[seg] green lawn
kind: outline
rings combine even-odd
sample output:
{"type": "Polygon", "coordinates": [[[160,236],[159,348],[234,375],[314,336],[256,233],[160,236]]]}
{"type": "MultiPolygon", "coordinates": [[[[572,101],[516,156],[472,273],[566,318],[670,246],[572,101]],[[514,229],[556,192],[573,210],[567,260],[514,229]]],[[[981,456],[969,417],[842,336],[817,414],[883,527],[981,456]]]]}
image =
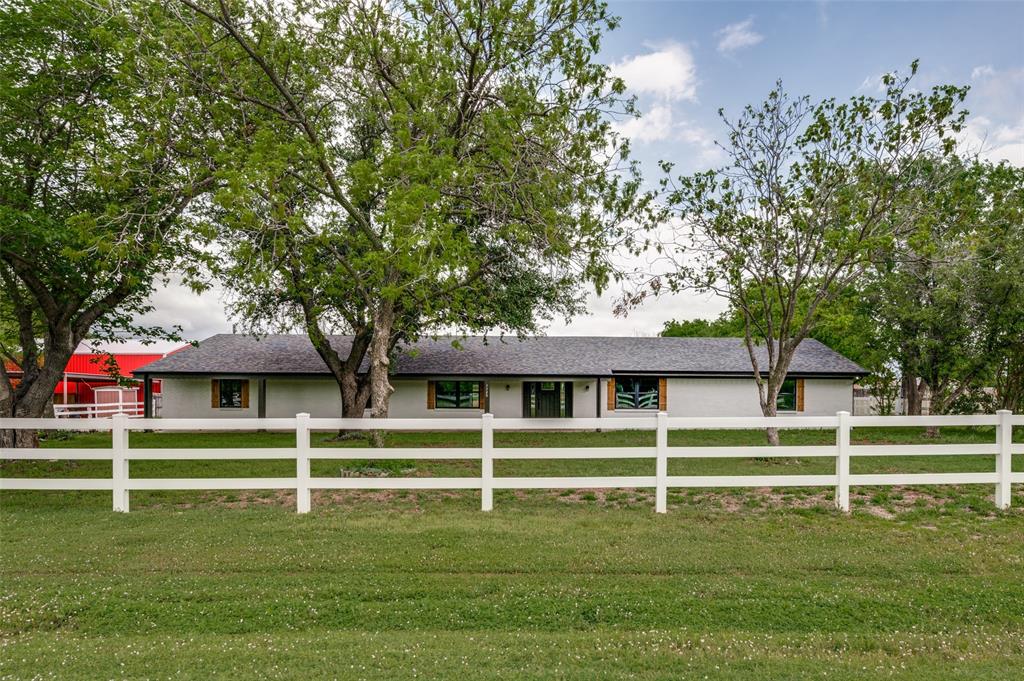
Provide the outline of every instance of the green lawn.
{"type": "MultiPolygon", "coordinates": [[[[790,490],[784,495],[761,490],[672,492],[668,515],[658,516],[649,491],[498,492],[494,513],[480,513],[477,492],[322,493],[308,516],[294,514],[294,497],[280,493],[134,492],[130,515],[111,513],[109,493],[7,492],[0,495],[0,678],[690,679],[821,678],[880,679],[1007,679],[1021,676],[1024,660],[1024,492],[1018,485],[1013,510],[995,510],[991,486],[857,491],[851,516],[830,510],[831,490],[790,490]]],[[[265,462],[137,462],[132,475],[291,475],[293,463],[265,462]]],[[[288,434],[185,434],[133,433],[133,446],[284,446],[292,441],[288,434]]],[[[650,460],[615,460],[604,462],[499,462],[497,474],[531,475],[651,472],[650,460]]],[[[497,445],[606,446],[648,443],[650,433],[499,433],[497,445]]],[[[810,459],[678,461],[688,471],[794,473],[820,469],[832,463],[810,459]]],[[[992,457],[855,460],[855,470],[988,470],[992,457]]],[[[109,475],[109,463],[4,463],[1,475],[109,475]]],[[[672,444],[761,444],[761,433],[673,432],[672,444]]],[[[408,475],[474,474],[469,462],[398,462],[408,475]]],[[[391,435],[391,446],[473,444],[470,434],[391,435]]],[[[922,438],[917,430],[856,431],[854,441],[913,442],[922,438]]],[[[941,442],[990,442],[992,430],[944,429],[941,442]]],[[[45,443],[49,446],[105,446],[110,436],[89,434],[45,443]]],[[[784,432],[784,442],[831,442],[831,432],[784,432]]],[[[342,463],[335,460],[314,474],[337,474],[342,463]]],[[[356,473],[383,474],[351,461],[356,473]]]]}

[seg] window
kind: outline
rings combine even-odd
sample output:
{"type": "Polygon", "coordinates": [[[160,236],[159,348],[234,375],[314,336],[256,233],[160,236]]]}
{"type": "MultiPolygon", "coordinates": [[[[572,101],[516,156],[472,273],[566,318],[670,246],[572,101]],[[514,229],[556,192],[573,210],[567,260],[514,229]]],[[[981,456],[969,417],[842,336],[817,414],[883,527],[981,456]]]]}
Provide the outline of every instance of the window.
{"type": "Polygon", "coordinates": [[[615,409],[648,409],[655,410],[659,409],[660,387],[660,382],[658,378],[624,377],[615,377],[615,409]]]}
{"type": "Polygon", "coordinates": [[[481,383],[476,381],[437,381],[435,385],[435,405],[437,409],[481,409],[481,383]]]}
{"type": "Polygon", "coordinates": [[[797,411],[797,379],[785,379],[778,394],[776,404],[777,411],[797,411]]]}
{"type": "Polygon", "coordinates": [[[248,381],[240,379],[217,379],[213,381],[213,406],[216,408],[248,408],[248,381]]]}

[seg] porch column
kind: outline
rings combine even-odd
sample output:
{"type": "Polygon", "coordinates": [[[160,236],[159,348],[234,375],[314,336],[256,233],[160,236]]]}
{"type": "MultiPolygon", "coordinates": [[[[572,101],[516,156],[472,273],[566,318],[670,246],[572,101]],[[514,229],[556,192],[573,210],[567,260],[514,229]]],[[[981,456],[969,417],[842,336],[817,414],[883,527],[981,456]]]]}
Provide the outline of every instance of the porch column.
{"type": "Polygon", "coordinates": [[[153,386],[151,376],[147,374],[143,380],[143,414],[144,418],[152,418],[153,414],[153,386]]]}
{"type": "Polygon", "coordinates": [[[266,418],[266,397],[267,393],[266,388],[266,377],[260,377],[257,379],[258,385],[258,418],[266,418]]]}

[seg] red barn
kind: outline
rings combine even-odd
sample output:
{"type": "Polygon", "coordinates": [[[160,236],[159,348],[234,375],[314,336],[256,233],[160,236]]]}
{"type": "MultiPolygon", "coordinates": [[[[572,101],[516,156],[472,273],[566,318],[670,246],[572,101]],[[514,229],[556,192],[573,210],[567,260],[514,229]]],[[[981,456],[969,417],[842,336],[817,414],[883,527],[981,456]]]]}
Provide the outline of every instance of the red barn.
{"type": "MultiPolygon", "coordinates": [[[[144,394],[142,381],[134,379],[133,373],[137,368],[162,358],[186,346],[166,343],[146,346],[135,341],[123,344],[82,344],[71,357],[64,371],[64,379],[58,383],[54,391],[53,402],[57,416],[90,415],[100,412],[125,411],[129,413],[141,415],[143,411],[144,394]],[[116,380],[111,358],[116,366],[116,373],[129,382],[116,380]],[[111,405],[97,408],[88,405],[111,405]]],[[[161,389],[160,380],[155,380],[152,386],[154,401],[159,406],[161,389]]],[[[8,363],[8,371],[16,384],[21,372],[8,363]]]]}

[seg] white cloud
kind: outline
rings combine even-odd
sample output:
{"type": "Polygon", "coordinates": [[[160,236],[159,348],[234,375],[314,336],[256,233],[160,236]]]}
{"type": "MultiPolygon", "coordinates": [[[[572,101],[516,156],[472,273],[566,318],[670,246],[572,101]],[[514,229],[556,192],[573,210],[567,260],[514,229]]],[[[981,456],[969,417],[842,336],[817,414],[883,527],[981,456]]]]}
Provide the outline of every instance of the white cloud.
{"type": "MultiPolygon", "coordinates": [[[[575,335],[656,336],[662,329],[665,322],[673,319],[716,318],[727,308],[726,302],[713,294],[702,294],[689,290],[677,293],[668,293],[655,297],[650,297],[623,317],[615,314],[615,310],[624,293],[635,293],[652,273],[662,273],[676,270],[679,263],[691,262],[686,249],[672,249],[671,256],[650,251],[637,254],[619,251],[613,255],[614,265],[626,276],[621,285],[612,287],[599,297],[592,289],[587,298],[588,314],[576,318],[571,321],[555,320],[546,330],[546,334],[556,336],[575,335]]],[[[649,235],[656,243],[682,243],[687,232],[681,219],[673,217],[657,226],[649,235]]]]}
{"type": "Polygon", "coordinates": [[[692,54],[686,46],[673,42],[655,51],[626,58],[611,65],[611,71],[614,76],[622,78],[629,90],[639,94],[652,94],[666,101],[688,100],[695,101],[697,81],[696,66],[692,54]]]}
{"type": "Polygon", "coordinates": [[[997,69],[990,65],[983,65],[974,68],[971,75],[972,86],[965,104],[972,114],[966,125],[961,138],[962,149],[968,153],[977,154],[982,159],[994,162],[1006,161],[1014,165],[1024,167],[1024,67],[997,69]]]}
{"type": "Polygon", "coordinates": [[[998,124],[984,116],[975,116],[968,120],[961,138],[962,149],[968,154],[976,154],[982,159],[996,163],[1006,161],[1015,166],[1024,167],[1024,114],[1017,121],[1009,124],[998,124]]]}
{"type": "Polygon", "coordinates": [[[633,141],[643,143],[667,140],[673,136],[673,114],[670,106],[664,105],[656,105],[640,117],[627,120],[616,126],[618,132],[633,141]]]}
{"type": "Polygon", "coordinates": [[[974,113],[992,118],[994,120],[1017,120],[1024,112],[1024,67],[997,69],[990,67],[977,67],[972,73],[973,82],[966,105],[974,113]]]}
{"type": "Polygon", "coordinates": [[[720,162],[724,153],[715,143],[713,135],[702,127],[678,116],[669,104],[656,104],[640,118],[626,120],[616,126],[617,132],[637,143],[646,143],[670,141],[682,142],[694,149],[690,159],[701,165],[708,165],[720,162]]]}
{"type": "Polygon", "coordinates": [[[150,301],[154,307],[153,311],[135,320],[137,323],[161,327],[168,331],[176,325],[182,327],[182,335],[187,341],[202,340],[217,333],[228,333],[232,331],[232,326],[226,315],[222,292],[218,286],[201,294],[196,294],[177,279],[173,278],[167,285],[157,287],[151,296],[150,301]]]}
{"type": "Polygon", "coordinates": [[[615,126],[618,132],[636,143],[650,143],[668,141],[681,141],[697,148],[694,156],[702,162],[710,162],[717,157],[718,150],[711,135],[703,129],[685,120],[679,113],[673,103],[681,100],[696,101],[697,72],[693,56],[687,47],[678,43],[670,43],[653,52],[629,57],[610,66],[613,74],[623,79],[632,92],[647,96],[651,103],[641,117],[623,121],[615,126]]]}
{"type": "Polygon", "coordinates": [[[624,317],[615,316],[614,311],[620,293],[613,290],[599,296],[594,292],[589,293],[587,303],[588,313],[570,321],[556,320],[545,330],[546,335],[557,336],[580,335],[631,336],[645,337],[658,335],[666,321],[698,318],[715,319],[728,307],[721,299],[711,295],[703,295],[690,292],[664,295],[647,301],[639,307],[632,310],[624,317]]]}
{"type": "Polygon", "coordinates": [[[995,74],[994,68],[990,65],[984,65],[973,68],[971,75],[971,79],[974,80],[990,77],[995,74]]]}
{"type": "Polygon", "coordinates": [[[762,41],[764,36],[753,30],[753,16],[743,21],[728,25],[714,33],[719,39],[717,47],[719,52],[730,54],[738,50],[756,45],[762,41]]]}
{"type": "Polygon", "coordinates": [[[857,92],[872,93],[870,92],[882,94],[886,92],[886,87],[883,80],[885,74],[879,74],[866,76],[857,89],[857,92]]]}
{"type": "Polygon", "coordinates": [[[827,0],[820,0],[817,2],[818,18],[819,26],[825,27],[829,24],[829,16],[827,0]]]}
{"type": "Polygon", "coordinates": [[[725,152],[716,144],[712,133],[700,126],[686,121],[680,121],[676,128],[677,138],[696,149],[696,156],[693,160],[700,165],[713,165],[722,162],[725,157],[725,152]]]}

